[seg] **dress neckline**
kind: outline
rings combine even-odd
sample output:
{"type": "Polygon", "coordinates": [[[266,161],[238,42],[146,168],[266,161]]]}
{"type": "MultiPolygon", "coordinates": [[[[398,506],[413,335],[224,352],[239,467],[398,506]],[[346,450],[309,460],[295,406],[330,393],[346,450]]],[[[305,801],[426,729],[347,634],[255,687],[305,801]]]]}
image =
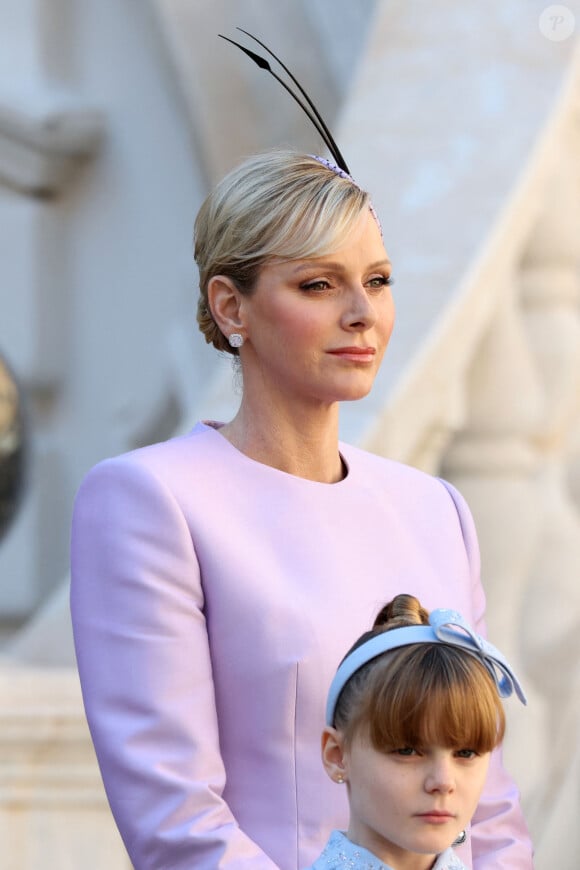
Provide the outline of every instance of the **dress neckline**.
{"type": "Polygon", "coordinates": [[[339,442],[339,453],[344,474],[341,480],[330,483],[321,482],[298,476],[261,462],[248,456],[236,447],[220,432],[223,422],[212,420],[201,420],[194,429],[201,429],[216,436],[224,449],[231,455],[235,455],[239,460],[250,464],[268,474],[279,476],[287,480],[299,482],[304,484],[327,489],[346,486],[353,475],[343,449],[346,445],[339,442]]]}

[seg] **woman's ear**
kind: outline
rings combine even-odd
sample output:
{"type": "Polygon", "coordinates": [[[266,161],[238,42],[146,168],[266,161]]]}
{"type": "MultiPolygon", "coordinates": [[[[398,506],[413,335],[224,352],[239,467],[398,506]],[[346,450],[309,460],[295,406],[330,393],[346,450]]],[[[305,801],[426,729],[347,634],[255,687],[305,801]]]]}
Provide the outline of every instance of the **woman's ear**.
{"type": "Polygon", "coordinates": [[[226,336],[232,333],[241,331],[243,327],[241,316],[241,301],[243,297],[236,285],[228,276],[216,275],[209,280],[207,290],[209,308],[213,317],[221,332],[226,336]]]}
{"type": "Polygon", "coordinates": [[[334,782],[341,783],[346,782],[345,753],[344,737],[341,732],[331,726],[326,726],[323,731],[321,739],[321,752],[323,765],[327,774],[334,782]]]}

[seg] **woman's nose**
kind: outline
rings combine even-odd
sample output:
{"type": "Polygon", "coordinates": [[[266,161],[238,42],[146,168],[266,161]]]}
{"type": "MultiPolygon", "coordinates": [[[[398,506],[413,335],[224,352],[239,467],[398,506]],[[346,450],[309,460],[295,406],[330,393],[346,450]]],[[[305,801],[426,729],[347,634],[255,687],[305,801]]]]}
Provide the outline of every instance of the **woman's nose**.
{"type": "Polygon", "coordinates": [[[372,326],[377,320],[377,313],[366,289],[364,286],[352,288],[348,296],[348,304],[346,305],[342,320],[345,328],[353,330],[363,330],[372,326]]]}

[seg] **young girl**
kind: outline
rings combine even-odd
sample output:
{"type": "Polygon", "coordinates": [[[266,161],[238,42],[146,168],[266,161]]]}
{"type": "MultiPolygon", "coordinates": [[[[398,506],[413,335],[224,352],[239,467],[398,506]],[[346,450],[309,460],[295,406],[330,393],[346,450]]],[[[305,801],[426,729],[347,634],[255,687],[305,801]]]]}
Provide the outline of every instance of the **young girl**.
{"type": "Polygon", "coordinates": [[[505,659],[493,646],[477,636],[456,611],[434,610],[430,617],[413,595],[398,595],[379,612],[372,630],[361,636],[343,660],[332,683],[327,702],[327,723],[322,736],[322,757],[326,772],[333,781],[347,786],[351,817],[347,832],[334,831],[321,856],[310,870],[331,870],[345,867],[363,870],[466,870],[451,846],[463,841],[486,780],[491,751],[501,742],[506,724],[501,699],[515,691],[524,704],[525,695],[505,659]]]}

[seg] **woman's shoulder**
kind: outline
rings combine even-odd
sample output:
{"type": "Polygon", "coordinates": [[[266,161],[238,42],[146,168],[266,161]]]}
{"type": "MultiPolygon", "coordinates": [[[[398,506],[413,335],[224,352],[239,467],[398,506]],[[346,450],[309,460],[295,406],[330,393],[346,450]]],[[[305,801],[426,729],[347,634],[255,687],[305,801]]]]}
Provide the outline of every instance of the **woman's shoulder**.
{"type": "Polygon", "coordinates": [[[416,518],[422,516],[442,518],[446,516],[458,517],[464,537],[471,539],[473,535],[471,515],[468,505],[462,495],[453,484],[442,478],[401,462],[371,453],[360,448],[341,444],[341,452],[358,488],[382,493],[391,500],[396,499],[398,508],[402,513],[406,509],[416,518]]]}
{"type": "Polygon", "coordinates": [[[396,460],[385,457],[348,444],[341,443],[340,448],[347,465],[359,476],[371,476],[378,481],[383,481],[395,484],[400,482],[402,485],[435,490],[445,493],[445,489],[450,490],[454,489],[450,482],[415,467],[396,460]]]}
{"type": "Polygon", "coordinates": [[[420,480],[432,479],[430,475],[414,467],[393,459],[388,458],[353,445],[341,442],[340,451],[348,464],[358,471],[366,471],[383,476],[400,477],[420,480]]]}
{"type": "Polygon", "coordinates": [[[216,433],[210,425],[200,422],[188,433],[170,438],[164,441],[147,445],[101,460],[88,471],[81,484],[81,489],[88,483],[97,479],[124,478],[128,476],[144,476],[156,478],[169,483],[173,478],[177,481],[183,478],[186,469],[189,476],[198,476],[211,465],[211,455],[219,452],[219,439],[215,438],[216,433]]]}

